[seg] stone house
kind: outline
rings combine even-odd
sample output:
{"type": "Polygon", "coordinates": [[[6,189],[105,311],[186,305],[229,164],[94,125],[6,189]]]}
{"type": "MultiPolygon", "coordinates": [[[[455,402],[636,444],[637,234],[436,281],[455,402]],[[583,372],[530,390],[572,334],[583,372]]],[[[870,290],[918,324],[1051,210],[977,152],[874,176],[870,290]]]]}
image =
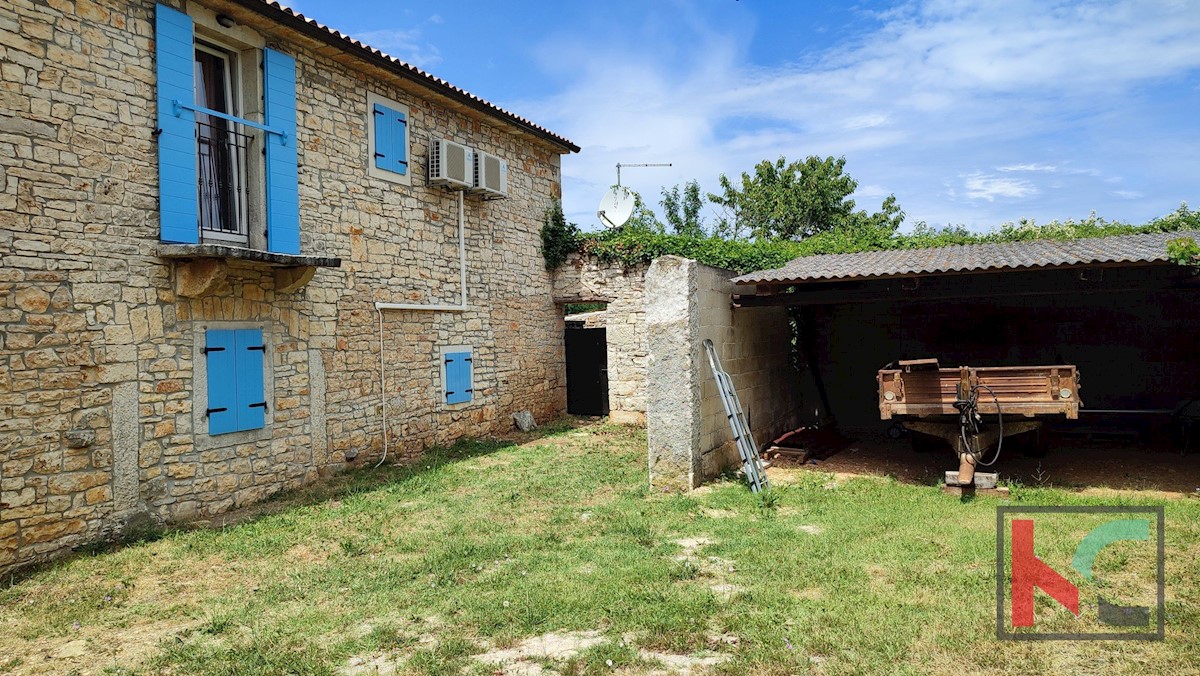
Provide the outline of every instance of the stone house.
{"type": "Polygon", "coordinates": [[[527,409],[543,420],[565,409],[562,322],[538,248],[541,213],[560,193],[560,155],[580,150],[569,140],[274,3],[257,0],[48,0],[13,0],[0,10],[0,571],[48,558],[81,544],[114,536],[137,519],[173,524],[208,517],[306,483],[355,462],[416,455],[432,445],[511,428],[511,413],[527,409]]]}

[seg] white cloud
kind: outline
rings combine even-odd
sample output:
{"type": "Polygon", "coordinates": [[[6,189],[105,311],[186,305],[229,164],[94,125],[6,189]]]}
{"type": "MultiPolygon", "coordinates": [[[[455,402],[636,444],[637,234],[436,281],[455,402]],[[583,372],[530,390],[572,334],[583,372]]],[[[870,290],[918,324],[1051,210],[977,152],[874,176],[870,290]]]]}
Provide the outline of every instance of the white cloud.
{"type": "Polygon", "coordinates": [[[1122,199],[1130,200],[1139,199],[1145,195],[1141,192],[1129,190],[1119,190],[1111,192],[1112,194],[1122,199]]]}
{"type": "Polygon", "coordinates": [[[997,177],[979,174],[975,174],[964,177],[963,185],[967,197],[973,199],[982,199],[992,203],[997,197],[1008,198],[1021,198],[1038,194],[1039,190],[1029,181],[1018,179],[997,177]]]}
{"type": "Polygon", "coordinates": [[[770,69],[751,67],[744,61],[746,37],[688,26],[696,35],[675,40],[688,58],[667,58],[642,45],[654,40],[616,44],[574,36],[550,38],[541,48],[541,65],[566,83],[562,92],[542,100],[505,102],[509,106],[580,143],[584,153],[564,159],[565,210],[584,225],[594,222],[594,203],[615,177],[615,163],[674,162],[671,170],[630,170],[624,180],[656,206],[659,187],[697,178],[705,189],[716,189],[716,175],[750,170],[759,160],[781,156],[846,155],[849,173],[884,194],[894,192],[913,218],[960,223],[972,203],[1039,196],[1040,190],[1028,180],[970,172],[972,166],[997,166],[998,173],[1060,173],[1101,179],[1099,169],[1070,169],[1074,148],[1056,149],[1063,159],[1054,163],[1021,162],[1011,155],[1018,140],[1073,131],[1077,117],[1115,110],[1137,86],[1200,68],[1200,14],[1186,3],[1139,2],[1071,3],[929,0],[888,11],[879,30],[822,53],[796,54],[796,64],[770,69]],[[962,181],[964,195],[976,202],[944,201],[945,192],[928,188],[945,180],[962,181]]]}
{"type": "Polygon", "coordinates": [[[407,63],[426,69],[439,63],[442,59],[439,48],[423,40],[421,29],[380,29],[371,31],[360,32],[353,35],[356,39],[407,63]]]}
{"type": "Polygon", "coordinates": [[[996,167],[996,170],[1002,172],[1035,172],[1054,173],[1058,171],[1058,167],[1054,165],[1050,165],[1033,163],[1027,164],[1019,164],[996,167]]]}

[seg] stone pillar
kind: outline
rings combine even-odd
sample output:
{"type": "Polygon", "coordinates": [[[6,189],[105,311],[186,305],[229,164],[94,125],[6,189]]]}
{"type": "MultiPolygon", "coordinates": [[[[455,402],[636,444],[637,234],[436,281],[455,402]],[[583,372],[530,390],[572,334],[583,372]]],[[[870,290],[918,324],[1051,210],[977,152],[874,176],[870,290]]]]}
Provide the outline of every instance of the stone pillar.
{"type": "Polygon", "coordinates": [[[114,507],[119,514],[138,509],[141,503],[139,487],[140,483],[139,470],[139,419],[138,415],[139,397],[138,383],[134,380],[115,384],[113,389],[112,412],[113,471],[112,478],[113,485],[114,507]]]}
{"type": "Polygon", "coordinates": [[[323,357],[320,349],[309,349],[310,414],[311,434],[311,460],[314,468],[323,468],[329,463],[328,442],[328,434],[326,412],[326,375],[323,357]]]}
{"type": "Polygon", "coordinates": [[[647,424],[650,487],[661,490],[689,490],[697,486],[700,480],[699,454],[694,452],[699,443],[701,430],[699,370],[699,319],[694,307],[697,262],[674,256],[664,256],[653,261],[646,275],[646,323],[649,351],[647,424]]]}
{"type": "Polygon", "coordinates": [[[723,470],[741,465],[728,422],[702,342],[711,339],[738,392],[755,441],[763,443],[796,426],[801,403],[800,378],[790,362],[791,329],[785,307],[731,309],[733,272],[712,267],[670,255],[655,260],[647,271],[645,297],[649,358],[647,380],[647,428],[650,482],[655,489],[688,490],[719,475],[723,470]]]}

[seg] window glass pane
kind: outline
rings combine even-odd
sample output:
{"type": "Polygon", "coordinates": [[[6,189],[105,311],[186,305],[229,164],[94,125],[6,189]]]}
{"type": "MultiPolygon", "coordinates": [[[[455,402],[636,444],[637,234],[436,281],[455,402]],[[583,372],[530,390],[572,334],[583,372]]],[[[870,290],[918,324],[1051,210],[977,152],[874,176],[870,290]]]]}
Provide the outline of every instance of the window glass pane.
{"type": "MultiPolygon", "coordinates": [[[[246,136],[238,131],[236,123],[211,115],[197,112],[198,176],[199,221],[203,235],[244,242],[245,229],[242,221],[241,170],[246,136]]],[[[233,77],[235,56],[206,43],[196,43],[194,63],[195,102],[198,106],[229,114],[236,114],[233,77]]]]}

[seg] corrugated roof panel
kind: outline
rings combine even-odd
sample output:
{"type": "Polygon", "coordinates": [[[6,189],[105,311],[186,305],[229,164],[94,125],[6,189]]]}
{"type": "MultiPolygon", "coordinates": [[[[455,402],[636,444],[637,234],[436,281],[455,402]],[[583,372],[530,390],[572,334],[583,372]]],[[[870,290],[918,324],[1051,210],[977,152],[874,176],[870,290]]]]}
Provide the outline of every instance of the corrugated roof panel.
{"type": "Polygon", "coordinates": [[[781,268],[750,273],[734,278],[734,282],[740,284],[779,283],[898,276],[920,274],[979,271],[993,269],[1011,269],[1118,262],[1146,263],[1167,260],[1167,241],[1181,237],[1200,238],[1200,231],[1182,231],[1165,233],[1147,233],[1075,240],[1039,240],[1023,242],[975,244],[908,250],[896,250],[810,256],[797,258],[781,268]]]}

